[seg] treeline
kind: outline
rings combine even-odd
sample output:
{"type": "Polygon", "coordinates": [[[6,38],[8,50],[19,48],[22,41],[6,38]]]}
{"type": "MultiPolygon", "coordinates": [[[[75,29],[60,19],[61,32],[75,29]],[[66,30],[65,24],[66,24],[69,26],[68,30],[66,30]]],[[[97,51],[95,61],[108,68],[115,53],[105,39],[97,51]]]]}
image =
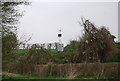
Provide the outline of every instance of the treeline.
{"type": "Polygon", "coordinates": [[[29,49],[25,49],[29,51],[24,54],[20,55],[21,54],[16,55],[18,56],[18,59],[16,59],[15,64],[18,67],[22,66],[22,65],[26,67],[26,65],[33,65],[54,64],[58,64],[75,63],[97,63],[114,62],[119,62],[120,60],[118,59],[120,55],[120,52],[119,43],[115,43],[114,38],[116,38],[112,35],[111,35],[109,31],[104,27],[99,28],[94,26],[89,20],[85,20],[86,21],[82,22],[83,24],[84,30],[85,32],[82,37],[78,41],[76,40],[71,41],[70,44],[69,44],[65,47],[63,52],[51,52],[50,50],[44,49],[39,49],[36,47],[32,47],[29,49]]]}
{"type": "Polygon", "coordinates": [[[11,63],[18,67],[22,66],[22,65],[26,67],[27,64],[31,65],[48,64],[57,64],[74,63],[97,63],[114,62],[119,62],[120,60],[118,59],[120,56],[120,45],[119,43],[115,43],[114,38],[116,38],[112,35],[111,35],[109,31],[104,27],[99,28],[94,26],[95,25],[88,20],[84,20],[86,21],[82,22],[84,29],[85,33],[83,35],[80,39],[81,40],[76,40],[70,41],[70,44],[69,44],[65,47],[63,52],[52,51],[45,49],[39,49],[36,47],[32,47],[29,49],[25,49],[28,51],[23,54],[15,53],[11,52],[11,54],[6,54],[4,55],[8,57],[4,57],[3,60],[4,60],[6,65],[2,67],[8,67],[10,64],[11,63]]]}

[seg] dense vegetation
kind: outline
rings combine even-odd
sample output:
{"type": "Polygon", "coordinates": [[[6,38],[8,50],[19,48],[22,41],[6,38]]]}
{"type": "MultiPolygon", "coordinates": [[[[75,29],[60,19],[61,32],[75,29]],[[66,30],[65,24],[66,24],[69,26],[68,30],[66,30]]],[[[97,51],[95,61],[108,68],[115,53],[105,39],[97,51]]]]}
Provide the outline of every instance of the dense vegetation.
{"type": "MultiPolygon", "coordinates": [[[[103,29],[104,31],[102,32],[103,38],[98,38],[100,39],[96,40],[93,39],[94,42],[90,42],[89,44],[89,40],[91,40],[91,39],[88,34],[86,38],[86,36],[84,33],[83,37],[79,40],[78,41],[76,40],[70,41],[70,44],[69,44],[65,47],[63,52],[58,51],[55,49],[43,49],[36,47],[32,47],[29,49],[12,49],[11,53],[5,54],[4,53],[3,64],[3,70],[5,71],[9,71],[21,73],[34,74],[36,73],[35,66],[38,65],[46,65],[48,69],[47,70],[51,72],[50,68],[51,68],[53,64],[58,64],[79,63],[98,63],[115,62],[119,62],[120,60],[118,59],[120,56],[120,43],[115,43],[113,38],[110,36],[112,36],[104,27],[103,29]],[[88,58],[91,57],[92,59],[92,61],[88,58]],[[85,57],[82,55],[83,53],[84,52],[85,57]],[[104,37],[104,32],[105,34],[105,39],[104,37]],[[91,55],[89,57],[89,54],[93,54],[91,55]],[[86,44],[86,40],[88,41],[86,44]],[[95,60],[92,58],[96,58],[95,60]],[[104,38],[104,41],[101,40],[103,40],[104,38]],[[95,45],[96,47],[93,46],[95,45]],[[108,39],[107,37],[108,35],[108,39]],[[97,48],[99,49],[96,49],[97,48]],[[96,55],[97,54],[99,55],[96,55]]],[[[47,76],[49,77],[54,75],[54,71],[53,74],[48,72],[47,76]]],[[[96,38],[96,35],[98,35],[97,37],[99,37],[101,33],[98,34],[94,35],[96,38]]],[[[4,78],[9,78],[6,76],[4,76],[4,78]]],[[[59,66],[54,66],[54,68],[57,67],[59,66]]],[[[73,75],[68,75],[71,76],[75,76],[73,75]]],[[[101,29],[99,29],[100,31],[101,32],[101,29]]],[[[104,65],[107,67],[106,65],[108,64],[104,65]]],[[[22,77],[21,75],[20,78],[22,77]]],[[[17,77],[12,77],[15,78],[17,77]]],[[[75,77],[77,77],[76,75],[75,77]]],[[[102,77],[101,75],[100,77],[102,77]]],[[[86,67],[87,69],[87,66],[86,67]]],[[[81,75],[80,76],[81,78],[81,75]]],[[[116,78],[116,75],[115,76],[116,78]]]]}
{"type": "MultiPolygon", "coordinates": [[[[74,40],[69,42],[71,43],[67,45],[62,52],[55,49],[43,49],[36,47],[32,47],[29,49],[17,49],[17,45],[18,46],[23,43],[21,42],[17,39],[17,29],[16,25],[18,21],[18,18],[21,17],[21,14],[17,11],[15,7],[19,5],[26,4],[26,2],[0,2],[2,13],[0,13],[1,16],[2,14],[2,22],[0,23],[3,30],[1,31],[0,31],[2,34],[1,39],[2,37],[3,48],[2,46],[3,56],[3,66],[2,66],[4,71],[11,72],[25,73],[30,74],[34,74],[34,72],[35,66],[40,65],[46,65],[48,69],[47,68],[49,77],[50,76],[54,74],[58,74],[56,72],[50,73],[54,70],[51,70],[52,66],[52,64],[54,64],[53,66],[59,67],[63,65],[60,64],[68,64],[72,63],[77,64],[81,63],[81,65],[80,65],[81,67],[83,62],[83,66],[84,68],[84,64],[88,63],[98,63],[115,62],[120,62],[120,58],[119,60],[120,54],[120,43],[115,43],[114,38],[116,37],[112,35],[111,34],[105,27],[101,27],[99,28],[97,27],[92,23],[88,20],[83,20],[82,18],[82,24],[81,24],[84,29],[85,32],[79,40],[74,40]]],[[[3,77],[6,78],[10,78],[4,75],[3,77]]],[[[73,76],[74,72],[73,74],[72,72],[70,76],[73,76]]],[[[18,77],[21,78],[25,78],[22,76],[18,77]]],[[[82,77],[80,76],[82,75],[78,76],[76,77],[82,77]]],[[[95,65],[97,68],[97,64],[95,65]]],[[[11,78],[15,78],[17,77],[13,77],[11,78]]],[[[68,66],[72,67],[69,65],[68,65],[68,66]]],[[[86,67],[88,66],[86,65],[85,65],[86,67]]]]}

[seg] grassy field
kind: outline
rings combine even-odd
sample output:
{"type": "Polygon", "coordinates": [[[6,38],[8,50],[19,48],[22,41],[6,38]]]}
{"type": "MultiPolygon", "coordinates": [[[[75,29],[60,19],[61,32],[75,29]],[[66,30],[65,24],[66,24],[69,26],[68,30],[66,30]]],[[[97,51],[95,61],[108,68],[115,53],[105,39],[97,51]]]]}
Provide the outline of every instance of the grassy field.
{"type": "Polygon", "coordinates": [[[12,51],[14,52],[13,53],[20,54],[24,54],[30,51],[26,49],[16,49],[12,51]]]}
{"type": "MultiPolygon", "coordinates": [[[[24,54],[29,52],[29,49],[16,49],[12,51],[14,52],[12,53],[20,54],[24,54]]],[[[51,53],[54,53],[55,54],[59,52],[55,49],[48,49],[47,51],[51,53]]]]}

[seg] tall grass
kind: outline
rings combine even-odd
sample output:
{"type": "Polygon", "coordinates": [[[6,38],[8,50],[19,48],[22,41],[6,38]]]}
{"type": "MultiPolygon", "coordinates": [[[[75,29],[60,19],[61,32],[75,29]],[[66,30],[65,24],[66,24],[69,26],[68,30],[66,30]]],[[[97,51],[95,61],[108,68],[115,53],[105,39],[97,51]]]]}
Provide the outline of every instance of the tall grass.
{"type": "Polygon", "coordinates": [[[56,76],[54,75],[58,76],[67,77],[68,79],[72,79],[77,77],[78,76],[97,76],[98,78],[100,77],[104,77],[102,76],[110,78],[114,77],[112,78],[118,78],[118,68],[119,70],[118,64],[120,63],[81,63],[77,64],[54,64],[38,65],[25,65],[23,66],[22,64],[20,68],[14,68],[13,70],[17,72],[24,72],[30,74],[28,73],[33,74],[35,74],[41,76],[56,76]]]}

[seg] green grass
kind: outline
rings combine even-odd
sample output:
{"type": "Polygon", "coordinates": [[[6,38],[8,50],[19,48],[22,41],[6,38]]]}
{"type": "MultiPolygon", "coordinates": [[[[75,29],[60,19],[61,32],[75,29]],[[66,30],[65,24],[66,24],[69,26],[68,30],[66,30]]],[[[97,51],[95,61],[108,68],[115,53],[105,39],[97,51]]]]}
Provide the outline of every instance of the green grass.
{"type": "MultiPolygon", "coordinates": [[[[14,48],[13,53],[22,54],[28,53],[30,51],[27,49],[15,49],[14,48]]],[[[59,52],[55,49],[48,49],[47,51],[51,53],[57,53],[59,52]]]]}
{"type": "Polygon", "coordinates": [[[28,52],[30,50],[24,49],[17,49],[13,50],[13,53],[22,54],[24,54],[28,52]]]}
{"type": "Polygon", "coordinates": [[[120,48],[120,44],[116,43],[115,46],[118,48],[120,48]]]}
{"type": "Polygon", "coordinates": [[[48,49],[48,52],[54,53],[58,53],[59,52],[55,49],[48,49]]]}

